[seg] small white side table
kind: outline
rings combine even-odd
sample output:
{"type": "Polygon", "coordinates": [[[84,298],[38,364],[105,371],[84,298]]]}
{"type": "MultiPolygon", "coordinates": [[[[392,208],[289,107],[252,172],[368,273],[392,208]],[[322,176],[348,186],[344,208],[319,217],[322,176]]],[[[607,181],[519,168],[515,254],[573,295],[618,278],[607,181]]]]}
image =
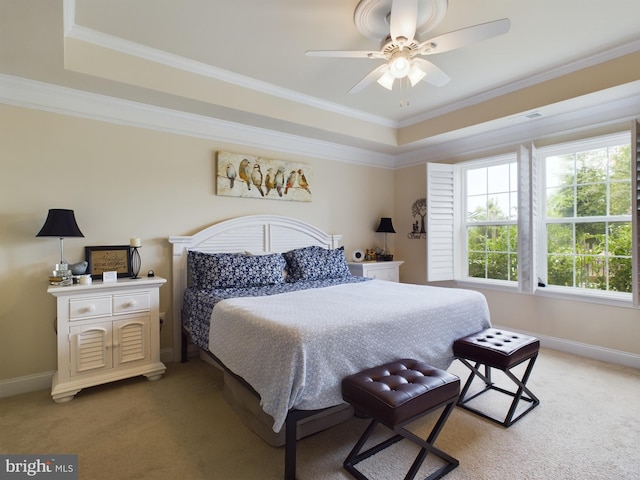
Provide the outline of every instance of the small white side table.
{"type": "Polygon", "coordinates": [[[357,276],[361,276],[388,281],[399,282],[399,267],[405,262],[401,261],[375,261],[373,262],[348,262],[349,269],[352,275],[357,276]]]}
{"type": "Polygon", "coordinates": [[[58,370],[53,379],[51,395],[55,402],[61,403],[70,401],[83,388],[144,374],[150,380],[156,380],[162,377],[166,369],[160,358],[159,288],[167,281],[163,278],[157,277],[134,279],[120,278],[114,284],[95,281],[92,285],[52,286],[46,291],[57,298],[57,346],[58,370]]]}

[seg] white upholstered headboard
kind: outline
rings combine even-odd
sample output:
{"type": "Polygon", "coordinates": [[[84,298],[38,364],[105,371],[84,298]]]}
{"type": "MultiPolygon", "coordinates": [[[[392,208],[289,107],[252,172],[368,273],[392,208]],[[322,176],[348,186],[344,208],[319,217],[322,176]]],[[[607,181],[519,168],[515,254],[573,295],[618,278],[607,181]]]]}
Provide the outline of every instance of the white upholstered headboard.
{"type": "Polygon", "coordinates": [[[191,250],[213,253],[249,252],[254,254],[284,252],[297,248],[314,245],[333,249],[339,246],[342,235],[330,235],[307,223],[293,218],[273,215],[253,215],[235,218],[212,225],[190,236],[171,236],[168,241],[173,245],[172,260],[173,344],[173,361],[180,361],[181,315],[183,295],[187,285],[187,252],[191,250]]]}

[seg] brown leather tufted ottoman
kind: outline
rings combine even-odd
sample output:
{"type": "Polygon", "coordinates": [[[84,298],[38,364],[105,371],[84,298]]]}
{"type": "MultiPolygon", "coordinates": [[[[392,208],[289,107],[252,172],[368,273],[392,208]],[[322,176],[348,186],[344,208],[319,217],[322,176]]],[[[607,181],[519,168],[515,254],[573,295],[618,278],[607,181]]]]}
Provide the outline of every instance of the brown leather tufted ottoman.
{"type": "Polygon", "coordinates": [[[526,385],[538,354],[540,342],[537,338],[499,329],[490,328],[457,340],[453,343],[453,350],[455,357],[467,366],[471,371],[470,375],[461,392],[458,406],[507,427],[511,425],[528,413],[540,403],[538,398],[534,395],[526,385]],[[469,401],[490,390],[498,391],[514,398],[504,419],[500,420],[468,405],[469,401]],[[495,368],[504,372],[518,387],[516,392],[509,391],[495,385],[491,378],[491,368],[495,368]],[[484,389],[479,392],[467,397],[467,393],[476,376],[485,383],[484,389]],[[510,369],[528,360],[526,368],[520,379],[512,373],[510,369]],[[530,403],[528,407],[514,418],[520,400],[530,403]],[[484,375],[480,370],[480,365],[484,365],[484,375]],[[474,366],[469,362],[475,362],[474,366]]]}
{"type": "Polygon", "coordinates": [[[434,480],[442,477],[458,466],[459,462],[433,445],[457,401],[460,390],[460,380],[456,376],[413,359],[402,359],[365,370],[344,378],[342,382],[342,393],[344,400],[352,404],[356,410],[372,417],[371,422],[343,463],[344,468],[356,478],[363,480],[367,479],[354,465],[376,453],[405,438],[410,440],[422,447],[405,478],[407,480],[413,479],[430,452],[444,461],[444,465],[430,475],[427,479],[434,480]],[[426,441],[404,428],[404,426],[423,416],[440,408],[444,408],[426,441]],[[380,422],[397,434],[359,454],[363,446],[380,422]]]}

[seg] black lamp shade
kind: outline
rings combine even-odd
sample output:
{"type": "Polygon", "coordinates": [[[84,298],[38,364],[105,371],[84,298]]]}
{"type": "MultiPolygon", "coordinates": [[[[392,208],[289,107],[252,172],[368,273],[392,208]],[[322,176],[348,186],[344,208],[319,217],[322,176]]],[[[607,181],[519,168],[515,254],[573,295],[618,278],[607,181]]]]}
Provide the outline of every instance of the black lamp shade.
{"type": "Polygon", "coordinates": [[[36,236],[39,237],[84,237],[76,222],[73,210],[63,209],[50,209],[46,220],[43,226],[36,236]]]}
{"type": "Polygon", "coordinates": [[[380,219],[380,223],[376,231],[376,232],[387,233],[396,233],[393,227],[392,223],[392,219],[388,217],[383,217],[380,219]]]}

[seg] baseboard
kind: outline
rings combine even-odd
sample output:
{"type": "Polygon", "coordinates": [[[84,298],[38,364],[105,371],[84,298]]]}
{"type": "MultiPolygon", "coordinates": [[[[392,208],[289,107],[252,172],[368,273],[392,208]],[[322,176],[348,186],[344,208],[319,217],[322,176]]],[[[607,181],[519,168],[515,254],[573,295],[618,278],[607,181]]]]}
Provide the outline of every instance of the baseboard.
{"type": "Polygon", "coordinates": [[[162,349],[160,352],[160,358],[161,362],[165,363],[165,364],[173,361],[173,348],[165,348],[167,349],[162,349]]]}
{"type": "Polygon", "coordinates": [[[24,376],[5,380],[0,380],[0,398],[8,397],[21,394],[40,390],[51,389],[52,381],[55,371],[24,376]]]}
{"type": "Polygon", "coordinates": [[[542,335],[537,333],[519,330],[508,327],[494,325],[494,328],[501,328],[526,335],[534,336],[539,339],[542,347],[556,350],[592,359],[640,369],[640,355],[599,346],[577,342],[560,338],[542,335]]]}

